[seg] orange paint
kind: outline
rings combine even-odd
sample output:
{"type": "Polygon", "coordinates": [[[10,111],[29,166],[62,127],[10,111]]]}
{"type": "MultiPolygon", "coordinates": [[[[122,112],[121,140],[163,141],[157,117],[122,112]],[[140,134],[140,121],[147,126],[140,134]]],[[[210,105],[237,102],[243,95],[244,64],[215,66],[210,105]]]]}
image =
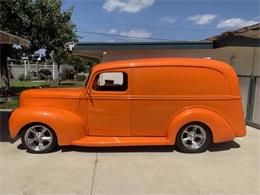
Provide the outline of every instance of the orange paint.
{"type": "Polygon", "coordinates": [[[243,112],[238,79],[235,72],[231,66],[219,61],[204,59],[178,58],[157,58],[153,59],[145,59],[118,61],[100,64],[93,67],[89,80],[85,88],[65,89],[37,89],[24,91],[20,97],[20,107],[14,110],[9,120],[10,134],[14,139],[26,125],[34,123],[42,123],[51,127],[56,134],[59,145],[104,146],[162,145],[170,145],[175,144],[176,136],[181,127],[192,122],[200,122],[208,126],[211,131],[214,143],[224,142],[246,134],[243,112]],[[112,79],[107,76],[106,72],[114,72],[124,74],[124,84],[112,79]],[[100,85],[100,89],[107,89],[103,91],[96,90],[96,85],[100,85]],[[126,89],[122,90],[119,85],[126,85],[126,89]],[[108,78],[102,80],[104,76],[108,78]]]}

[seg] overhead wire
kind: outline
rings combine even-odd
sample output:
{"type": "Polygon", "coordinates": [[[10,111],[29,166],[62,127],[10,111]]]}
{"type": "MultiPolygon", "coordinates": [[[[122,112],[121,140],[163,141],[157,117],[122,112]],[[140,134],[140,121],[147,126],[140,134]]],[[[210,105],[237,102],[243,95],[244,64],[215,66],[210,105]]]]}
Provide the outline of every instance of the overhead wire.
{"type": "Polygon", "coordinates": [[[123,35],[117,34],[108,33],[98,32],[97,32],[85,30],[77,30],[77,32],[82,33],[97,35],[106,36],[121,37],[128,38],[141,39],[148,40],[163,41],[175,41],[177,40],[167,39],[162,38],[150,37],[134,36],[123,35]]]}

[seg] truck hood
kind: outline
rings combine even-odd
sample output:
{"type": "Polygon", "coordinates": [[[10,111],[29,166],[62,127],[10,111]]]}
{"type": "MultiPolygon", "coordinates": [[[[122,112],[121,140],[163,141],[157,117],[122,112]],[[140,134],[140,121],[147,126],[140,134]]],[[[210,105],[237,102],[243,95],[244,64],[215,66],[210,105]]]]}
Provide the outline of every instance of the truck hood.
{"type": "Polygon", "coordinates": [[[19,106],[23,107],[26,106],[44,106],[55,107],[64,109],[72,111],[75,111],[80,101],[80,97],[82,96],[84,89],[85,88],[45,88],[43,89],[32,89],[24,91],[20,96],[19,106]]]}
{"type": "Polygon", "coordinates": [[[23,91],[20,97],[21,99],[29,97],[28,98],[36,97],[34,98],[59,98],[64,99],[71,98],[75,98],[79,99],[81,96],[81,95],[83,88],[45,88],[41,89],[31,89],[23,91]]]}

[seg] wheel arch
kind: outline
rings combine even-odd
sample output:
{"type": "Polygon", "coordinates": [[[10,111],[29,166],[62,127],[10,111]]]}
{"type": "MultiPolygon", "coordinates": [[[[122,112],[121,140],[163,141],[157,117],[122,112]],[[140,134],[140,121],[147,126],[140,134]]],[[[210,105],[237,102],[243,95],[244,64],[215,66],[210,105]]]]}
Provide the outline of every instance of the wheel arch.
{"type": "Polygon", "coordinates": [[[218,113],[212,109],[207,107],[201,106],[193,106],[191,107],[187,107],[181,110],[171,118],[169,123],[167,132],[167,136],[171,144],[175,144],[176,138],[178,133],[181,129],[184,126],[190,123],[197,122],[195,123],[200,123],[206,126],[207,126],[211,133],[213,143],[217,143],[232,140],[235,136],[234,131],[228,123],[221,114],[218,113]]]}
{"type": "Polygon", "coordinates": [[[21,107],[15,110],[12,114],[9,119],[9,124],[10,134],[13,139],[20,135],[23,130],[30,125],[35,124],[41,124],[46,125],[52,129],[56,136],[59,145],[69,145],[76,139],[78,139],[86,135],[86,130],[84,120],[80,116],[73,112],[59,108],[48,107],[44,106],[37,107],[21,107]]]}

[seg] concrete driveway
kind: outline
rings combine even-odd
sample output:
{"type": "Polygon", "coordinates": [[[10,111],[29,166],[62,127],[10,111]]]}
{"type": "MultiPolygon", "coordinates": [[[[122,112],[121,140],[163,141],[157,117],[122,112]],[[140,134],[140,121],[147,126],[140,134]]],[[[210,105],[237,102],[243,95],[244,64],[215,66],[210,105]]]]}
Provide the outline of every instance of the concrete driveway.
{"type": "Polygon", "coordinates": [[[247,136],[234,141],[221,144],[216,144],[211,147],[209,151],[201,154],[185,154],[175,151],[173,147],[137,147],[115,148],[93,148],[71,147],[63,147],[58,151],[52,153],[39,155],[27,153],[21,146],[19,141],[11,144],[10,140],[6,134],[8,128],[6,124],[8,113],[1,113],[0,154],[0,194],[22,194],[26,195],[43,194],[124,194],[199,194],[207,195],[212,194],[260,194],[260,131],[247,126],[247,136]]]}

